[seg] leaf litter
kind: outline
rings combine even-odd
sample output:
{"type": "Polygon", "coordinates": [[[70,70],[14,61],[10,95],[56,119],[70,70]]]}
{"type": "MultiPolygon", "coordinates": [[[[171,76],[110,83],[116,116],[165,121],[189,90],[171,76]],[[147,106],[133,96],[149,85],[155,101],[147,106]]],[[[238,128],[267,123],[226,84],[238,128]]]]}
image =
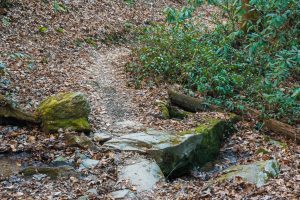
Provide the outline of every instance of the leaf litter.
{"type": "MultiPolygon", "coordinates": [[[[129,81],[131,76],[124,71],[125,64],[131,60],[131,33],[128,27],[144,27],[151,21],[163,22],[162,8],[167,5],[178,6],[177,1],[137,1],[133,4],[128,4],[123,1],[100,0],[96,1],[60,1],[64,4],[57,4],[58,1],[16,1],[5,15],[0,17],[10,23],[0,23],[0,60],[5,69],[5,74],[0,83],[0,92],[25,109],[32,112],[44,98],[53,94],[66,91],[81,91],[87,95],[92,105],[91,122],[94,131],[113,131],[113,122],[128,119],[138,121],[146,127],[178,131],[194,127],[203,119],[209,116],[225,117],[219,113],[197,113],[181,121],[172,119],[162,120],[154,101],[167,99],[167,85],[159,86],[145,86],[140,89],[134,89],[129,81]]],[[[53,134],[45,134],[35,127],[24,128],[12,126],[0,126],[0,149],[1,155],[11,154],[17,164],[16,168],[27,165],[48,165],[61,156],[74,163],[75,168],[79,167],[83,156],[100,161],[95,168],[82,170],[83,177],[63,177],[53,180],[46,176],[36,175],[30,178],[14,173],[8,177],[0,177],[0,199],[75,199],[86,196],[88,190],[95,189],[98,193],[89,195],[89,199],[111,199],[110,193],[122,189],[135,189],[130,184],[117,182],[117,166],[124,160],[137,156],[133,153],[118,153],[102,148],[97,152],[77,147],[71,147],[64,143],[64,132],[53,134]]],[[[236,164],[244,164],[274,158],[280,162],[281,170],[279,177],[270,180],[265,186],[258,188],[239,179],[214,184],[210,187],[205,188],[206,180],[197,168],[190,174],[172,181],[159,183],[153,192],[139,194],[137,198],[150,199],[299,199],[300,189],[300,148],[292,142],[263,130],[255,130],[255,121],[242,121],[237,126],[237,132],[226,142],[221,151],[231,150],[237,157],[236,164]],[[269,136],[279,141],[286,141],[286,145],[274,145],[269,136]]],[[[218,177],[221,173],[211,173],[208,178],[218,177]]],[[[213,12],[213,8],[207,7],[208,12],[213,12]]],[[[9,164],[10,160],[0,165],[9,164]]]]}

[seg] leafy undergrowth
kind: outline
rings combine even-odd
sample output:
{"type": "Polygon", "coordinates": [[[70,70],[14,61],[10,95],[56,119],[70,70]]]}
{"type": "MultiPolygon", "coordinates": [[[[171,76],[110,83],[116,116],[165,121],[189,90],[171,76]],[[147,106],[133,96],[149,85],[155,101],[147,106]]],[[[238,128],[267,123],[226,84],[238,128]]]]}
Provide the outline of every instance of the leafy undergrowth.
{"type": "Polygon", "coordinates": [[[134,74],[137,86],[144,81],[158,83],[164,82],[181,84],[188,90],[196,91],[206,98],[207,102],[223,106],[231,110],[237,109],[242,110],[247,106],[253,107],[263,112],[267,117],[278,118],[296,125],[300,117],[299,94],[299,68],[300,64],[299,53],[299,18],[299,2],[295,0],[283,1],[250,1],[252,12],[256,17],[247,21],[243,19],[245,10],[241,9],[241,1],[224,0],[226,1],[211,1],[212,4],[219,8],[216,16],[207,18],[207,12],[195,12],[196,5],[185,6],[180,10],[172,8],[165,9],[168,24],[155,24],[145,29],[144,34],[140,37],[139,44],[136,50],[136,60],[129,65],[128,70],[134,74]],[[209,20],[210,24],[214,24],[213,28],[204,23],[205,20],[209,20]]]}
{"type": "MultiPolygon", "coordinates": [[[[97,1],[68,1],[64,4],[59,1],[45,1],[15,0],[5,15],[1,15],[0,30],[0,70],[4,68],[5,75],[1,76],[0,93],[12,99],[22,107],[29,111],[33,111],[42,99],[58,92],[71,91],[80,91],[87,94],[93,109],[90,119],[94,131],[110,127],[100,119],[105,112],[102,107],[98,107],[99,100],[97,95],[98,91],[91,87],[90,82],[96,81],[94,76],[87,72],[94,65],[91,52],[106,50],[109,46],[128,45],[123,41],[131,37],[129,28],[146,24],[150,21],[162,21],[160,10],[167,5],[177,5],[170,1],[159,1],[152,8],[148,1],[113,1],[109,0],[97,1]]],[[[121,185],[116,179],[118,163],[125,159],[132,158],[134,154],[121,154],[103,149],[98,152],[89,151],[75,147],[68,147],[63,141],[64,132],[49,135],[44,133],[38,128],[25,128],[6,126],[0,126],[0,152],[9,155],[19,152],[27,152],[30,156],[21,158],[21,164],[31,164],[42,163],[47,165],[60,155],[74,160],[76,167],[80,164],[80,159],[75,158],[78,153],[84,154],[101,162],[93,169],[84,171],[85,179],[73,177],[52,180],[47,177],[41,178],[25,178],[19,174],[0,180],[0,199],[76,199],[86,193],[90,189],[96,189],[98,195],[90,199],[110,199],[109,193],[119,189],[129,188],[134,190],[134,187],[121,185]]],[[[253,161],[274,158],[278,159],[281,165],[281,172],[279,177],[270,181],[267,185],[259,189],[252,185],[248,185],[240,181],[212,185],[212,189],[202,190],[205,183],[200,177],[187,176],[169,183],[161,183],[153,193],[143,194],[140,198],[158,199],[241,198],[282,198],[291,199],[299,197],[299,160],[300,149],[292,141],[288,141],[286,148],[277,147],[264,138],[262,131],[258,132],[253,129],[254,123],[243,122],[237,127],[239,132],[230,139],[222,150],[231,149],[238,155],[238,163],[247,163],[253,161]],[[258,155],[257,152],[265,152],[258,155]]],[[[218,115],[218,113],[199,113],[181,121],[173,120],[163,120],[158,117],[158,111],[154,104],[157,99],[167,99],[166,88],[153,86],[136,90],[132,88],[126,88],[134,94],[133,102],[138,118],[145,126],[159,129],[176,130],[182,130],[194,127],[204,116],[218,115]]],[[[113,81],[120,82],[120,90],[124,89],[127,85],[122,85],[126,80],[124,76],[113,81]]],[[[109,56],[113,57],[111,52],[109,56]]]]}

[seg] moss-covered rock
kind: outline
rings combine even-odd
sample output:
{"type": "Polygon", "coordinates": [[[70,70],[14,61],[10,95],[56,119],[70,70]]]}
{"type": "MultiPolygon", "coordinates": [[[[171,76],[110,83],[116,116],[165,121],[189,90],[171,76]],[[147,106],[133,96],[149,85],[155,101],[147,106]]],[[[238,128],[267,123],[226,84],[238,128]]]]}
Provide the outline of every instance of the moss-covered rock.
{"type": "Polygon", "coordinates": [[[4,73],[4,69],[0,68],[0,77],[3,76],[4,76],[5,72],[4,73]]]}
{"type": "Polygon", "coordinates": [[[269,178],[278,176],[280,171],[279,164],[276,160],[269,160],[265,161],[261,161],[246,165],[239,165],[231,167],[223,171],[223,175],[218,178],[214,182],[218,181],[220,182],[221,181],[230,180],[236,177],[240,177],[244,179],[244,181],[254,184],[258,187],[260,187],[264,185],[269,178]]]}
{"type": "Polygon", "coordinates": [[[21,125],[33,124],[37,124],[39,123],[38,120],[35,119],[33,115],[22,110],[16,107],[2,95],[0,95],[0,124],[4,124],[21,125]]]}
{"type": "Polygon", "coordinates": [[[182,119],[186,118],[187,116],[191,114],[192,113],[182,110],[181,110],[174,106],[169,106],[169,113],[171,118],[182,119]]]}
{"type": "Polygon", "coordinates": [[[89,149],[96,150],[97,148],[98,147],[94,145],[94,143],[90,140],[91,139],[83,134],[79,135],[75,135],[67,134],[64,138],[64,142],[65,142],[67,146],[76,147],[78,147],[84,149],[89,149]]]}
{"type": "Polygon", "coordinates": [[[61,128],[81,132],[89,132],[91,128],[88,120],[88,116],[90,112],[90,107],[89,103],[86,98],[82,93],[76,92],[72,92],[68,93],[60,93],[56,95],[50,97],[41,102],[40,106],[36,109],[35,116],[41,119],[42,123],[42,128],[47,132],[54,132],[61,128]]]}
{"type": "Polygon", "coordinates": [[[236,121],[236,117],[232,116],[229,120],[212,119],[208,119],[206,123],[201,124],[196,128],[194,129],[176,133],[172,133],[155,130],[149,130],[142,132],[125,135],[119,138],[114,138],[104,144],[105,146],[116,149],[130,151],[136,151],[150,154],[154,158],[166,177],[177,177],[185,173],[194,166],[201,166],[210,161],[214,160],[218,154],[224,135],[226,135],[233,130],[231,125],[236,121]]]}
{"type": "Polygon", "coordinates": [[[168,106],[168,103],[163,101],[158,100],[154,103],[156,103],[156,105],[160,111],[161,118],[164,119],[169,119],[170,117],[168,106]]]}
{"type": "Polygon", "coordinates": [[[35,174],[45,174],[51,178],[51,179],[55,179],[60,177],[77,176],[78,176],[78,174],[74,169],[73,167],[69,166],[51,167],[41,167],[31,166],[22,170],[20,173],[27,177],[31,176],[35,174]]]}
{"type": "Polygon", "coordinates": [[[235,123],[235,118],[233,118],[228,120],[212,119],[207,120],[207,122],[200,125],[194,129],[181,132],[177,133],[175,137],[169,141],[173,144],[171,146],[158,150],[151,150],[149,151],[152,156],[156,161],[160,167],[165,176],[169,178],[176,177],[180,176],[188,172],[192,167],[197,166],[202,166],[208,162],[212,161],[215,159],[219,152],[224,136],[233,130],[232,127],[234,121],[235,123]]]}
{"type": "Polygon", "coordinates": [[[169,105],[169,103],[164,101],[157,100],[156,102],[156,106],[159,108],[161,117],[163,119],[168,119],[172,118],[183,119],[189,115],[191,113],[186,111],[181,110],[174,106],[169,105]]]}

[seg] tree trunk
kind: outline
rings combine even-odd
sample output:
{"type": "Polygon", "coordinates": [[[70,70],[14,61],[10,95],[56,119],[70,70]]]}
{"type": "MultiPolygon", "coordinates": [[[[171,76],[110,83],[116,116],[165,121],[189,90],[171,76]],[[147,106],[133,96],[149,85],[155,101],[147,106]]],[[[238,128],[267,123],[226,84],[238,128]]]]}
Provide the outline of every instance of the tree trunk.
{"type": "Polygon", "coordinates": [[[287,124],[281,122],[277,120],[271,119],[267,119],[263,120],[265,127],[266,127],[270,130],[276,133],[284,135],[293,140],[297,143],[300,144],[300,131],[295,128],[287,124]]]}
{"type": "Polygon", "coordinates": [[[169,88],[168,93],[171,103],[180,107],[187,111],[192,112],[206,111],[210,109],[208,105],[204,103],[205,102],[201,99],[194,98],[177,92],[177,91],[170,89],[169,88]]]}
{"type": "Polygon", "coordinates": [[[252,9],[250,5],[250,0],[242,0],[242,10],[245,12],[242,14],[242,18],[239,27],[240,25],[240,29],[244,31],[246,33],[248,30],[248,22],[253,22],[251,23],[256,24],[257,21],[259,17],[259,15],[257,11],[253,10],[252,9]]]}
{"type": "MultiPolygon", "coordinates": [[[[264,119],[260,118],[261,114],[258,110],[247,108],[243,111],[239,110],[233,111],[237,114],[242,115],[247,115],[255,118],[263,122],[265,127],[270,130],[278,134],[284,135],[291,139],[295,140],[298,143],[300,143],[300,134],[299,130],[285,123],[272,119],[264,119]]],[[[210,105],[205,103],[203,99],[194,98],[178,92],[174,90],[170,89],[169,88],[168,92],[171,103],[180,107],[187,111],[193,112],[206,111],[210,110],[211,111],[217,111],[221,112],[225,110],[225,109],[215,105],[210,105]]]]}

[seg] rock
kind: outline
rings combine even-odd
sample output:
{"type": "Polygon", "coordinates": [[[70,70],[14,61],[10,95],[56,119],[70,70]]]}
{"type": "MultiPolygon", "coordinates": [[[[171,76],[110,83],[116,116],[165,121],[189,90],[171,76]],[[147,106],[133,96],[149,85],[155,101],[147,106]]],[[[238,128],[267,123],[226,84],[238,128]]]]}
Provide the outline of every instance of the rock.
{"type": "Polygon", "coordinates": [[[91,181],[96,182],[98,181],[98,177],[94,175],[89,175],[83,179],[86,181],[90,181],[89,182],[91,181]]]}
{"type": "Polygon", "coordinates": [[[5,71],[6,65],[0,61],[0,79],[2,75],[3,77],[5,75],[5,71]]]}
{"type": "Polygon", "coordinates": [[[149,153],[156,161],[166,177],[177,177],[189,171],[194,166],[201,166],[210,161],[214,160],[218,154],[224,136],[233,130],[232,125],[235,121],[235,117],[234,116],[227,120],[211,119],[194,129],[176,133],[171,133],[153,130],[148,130],[144,132],[134,133],[115,138],[105,143],[104,146],[111,148],[120,150],[135,151],[145,153],[149,153]]]}
{"type": "Polygon", "coordinates": [[[92,168],[96,167],[98,165],[99,161],[100,160],[87,159],[83,159],[81,163],[79,169],[92,168]]]}
{"type": "Polygon", "coordinates": [[[156,103],[156,105],[160,111],[161,117],[163,119],[170,119],[169,106],[167,102],[161,101],[160,100],[156,100],[155,105],[156,103]]]}
{"type": "Polygon", "coordinates": [[[285,143],[280,141],[272,140],[273,139],[269,140],[269,144],[273,145],[280,148],[286,148],[289,146],[285,143]]]}
{"type": "Polygon", "coordinates": [[[44,174],[48,176],[52,179],[55,179],[59,177],[65,177],[74,176],[78,176],[78,172],[77,174],[73,167],[69,166],[51,167],[41,167],[31,166],[21,170],[23,171],[19,172],[25,176],[32,176],[36,174],[44,174]]]}
{"type": "Polygon", "coordinates": [[[83,159],[87,159],[90,158],[86,155],[82,153],[81,152],[80,150],[76,150],[75,153],[75,157],[76,161],[78,159],[85,160],[83,159]]]}
{"type": "Polygon", "coordinates": [[[83,134],[79,135],[75,135],[67,134],[64,136],[64,140],[67,146],[75,147],[79,147],[83,149],[91,149],[96,150],[97,148],[90,139],[90,138],[83,134]]]}
{"type": "Polygon", "coordinates": [[[189,115],[191,113],[178,109],[177,107],[169,105],[169,103],[164,101],[157,100],[156,102],[155,102],[160,111],[161,117],[163,119],[171,119],[169,118],[183,119],[189,115]]]}
{"type": "Polygon", "coordinates": [[[50,97],[41,102],[40,106],[37,109],[35,113],[36,117],[41,119],[42,123],[42,128],[47,132],[57,132],[60,128],[80,132],[90,132],[91,128],[88,120],[88,116],[90,112],[90,106],[86,98],[82,93],[77,92],[73,93],[72,92],[68,93],[60,93],[56,95],[50,97]]]}
{"type": "Polygon", "coordinates": [[[115,122],[111,128],[114,132],[118,132],[125,133],[132,132],[142,130],[144,129],[143,123],[142,125],[140,122],[128,120],[124,120],[126,121],[115,122]]]}
{"type": "Polygon", "coordinates": [[[127,189],[123,189],[125,190],[121,190],[110,193],[110,196],[114,199],[128,199],[133,200],[131,199],[136,199],[135,194],[131,191],[127,189]]]}
{"type": "Polygon", "coordinates": [[[125,181],[123,180],[129,181],[131,185],[135,186],[138,192],[146,191],[150,190],[155,186],[157,182],[164,180],[164,177],[159,167],[154,161],[150,161],[145,159],[140,158],[135,160],[135,159],[128,161],[128,164],[124,166],[119,166],[118,169],[118,177],[119,181],[125,181]]]}
{"type": "Polygon", "coordinates": [[[191,113],[177,108],[177,107],[174,106],[170,106],[169,109],[170,116],[171,118],[182,119],[186,118],[187,116],[191,114],[191,113]]]}
{"type": "Polygon", "coordinates": [[[9,124],[14,125],[21,125],[36,124],[40,123],[35,119],[33,115],[22,110],[16,107],[2,95],[0,95],[0,124],[4,124],[5,125],[9,124]]]}
{"type": "Polygon", "coordinates": [[[149,149],[154,149],[162,148],[165,146],[170,146],[168,142],[172,136],[171,133],[149,129],[147,131],[143,132],[133,133],[119,137],[120,138],[114,138],[108,142],[104,143],[104,146],[115,149],[129,151],[137,151],[142,153],[146,153],[149,149]]]}
{"type": "Polygon", "coordinates": [[[34,179],[39,181],[48,176],[44,174],[36,174],[34,175],[33,176],[34,179]]]}
{"type": "Polygon", "coordinates": [[[98,193],[96,189],[92,188],[93,189],[88,189],[90,190],[86,191],[86,194],[91,195],[96,195],[97,197],[98,193]]]}
{"type": "Polygon", "coordinates": [[[274,140],[270,137],[265,135],[264,138],[268,143],[269,144],[273,145],[280,148],[287,148],[288,145],[286,143],[279,141],[274,140]]]}
{"type": "Polygon", "coordinates": [[[58,167],[58,166],[71,165],[72,163],[64,157],[60,156],[56,158],[52,161],[52,165],[58,167]]]}
{"type": "Polygon", "coordinates": [[[83,195],[85,196],[81,196],[77,199],[80,200],[89,200],[89,199],[88,195],[83,195]]]}
{"type": "Polygon", "coordinates": [[[111,138],[112,140],[112,136],[107,133],[100,132],[96,132],[95,134],[94,132],[93,141],[98,142],[106,142],[110,140],[111,138]]]}
{"type": "Polygon", "coordinates": [[[246,165],[239,165],[231,167],[223,171],[223,175],[216,180],[217,181],[231,180],[232,179],[236,177],[240,177],[244,179],[247,182],[254,184],[258,187],[262,186],[266,183],[269,178],[276,177],[278,176],[280,171],[279,164],[276,160],[268,160],[266,161],[261,161],[246,165]]]}

